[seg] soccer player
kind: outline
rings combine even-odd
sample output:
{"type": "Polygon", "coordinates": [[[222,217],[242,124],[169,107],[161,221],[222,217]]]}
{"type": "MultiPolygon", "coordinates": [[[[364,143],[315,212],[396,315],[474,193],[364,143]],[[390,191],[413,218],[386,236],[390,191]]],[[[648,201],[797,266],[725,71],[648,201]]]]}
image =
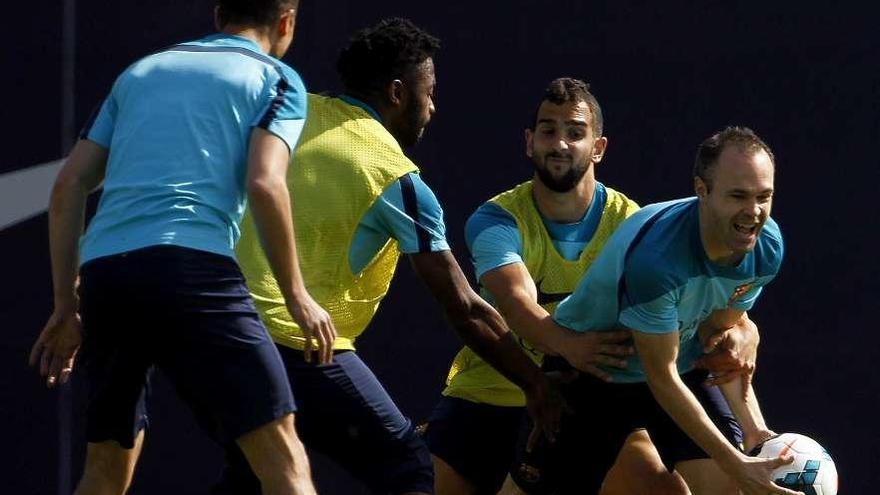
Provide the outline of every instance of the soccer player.
{"type": "MultiPolygon", "coordinates": [[[[494,303],[523,346],[538,363],[545,352],[564,357],[578,367],[605,379],[609,376],[595,364],[622,365],[621,358],[630,353],[622,341],[630,336],[626,333],[575,333],[552,324],[550,314],[561,299],[569,295],[619,224],[639,207],[625,196],[595,180],[595,166],[602,160],[607,146],[600,105],[584,81],[562,77],[549,83],[531,124],[525,131],[526,153],[536,170],[532,179],[485,202],[467,221],[466,236],[484,297],[494,303]]],[[[494,494],[500,489],[513,461],[525,401],[521,391],[465,346],[455,357],[443,396],[432,414],[425,436],[435,465],[436,491],[439,495],[494,494]]],[[[620,464],[626,474],[609,477],[608,490],[618,489],[625,493],[685,493],[681,479],[666,472],[644,431],[634,433],[622,451],[620,464]]]]}
{"type": "MultiPolygon", "coordinates": [[[[307,363],[306,340],[295,321],[291,320],[257,246],[257,238],[246,219],[238,255],[258,307],[281,352],[300,407],[297,425],[305,445],[328,455],[376,493],[433,493],[433,475],[430,455],[420,436],[355,352],[355,340],[372,319],[392,280],[400,253],[407,254],[416,272],[425,282],[459,335],[484,358],[525,390],[526,401],[538,423],[551,429],[562,408],[548,401],[550,392],[546,378],[512,338],[499,314],[470,288],[447,243],[440,204],[401,148],[417,144],[434,112],[435,71],[433,57],[439,46],[438,40],[407,20],[389,19],[356,33],[339,56],[337,67],[346,92],[337,96],[309,95],[309,118],[288,173],[288,185],[298,204],[294,215],[305,282],[320,304],[328,309],[339,332],[332,363],[316,366],[307,363]]],[[[253,480],[241,473],[233,455],[225,486],[239,484],[233,493],[253,493],[253,480]]]]}
{"type": "Polygon", "coordinates": [[[307,293],[298,267],[285,175],[290,153],[299,138],[306,114],[305,88],[297,73],[277,59],[287,51],[294,33],[297,0],[220,0],[214,14],[219,33],[168,48],[135,62],[120,75],[93,120],[88,123],[56,181],[49,206],[50,241],[55,299],[54,311],[31,352],[31,363],[38,364],[50,387],[67,379],[82,339],[81,361],[89,388],[86,463],[76,494],[124,494],[130,482],[143,441],[150,376],[154,366],[162,369],[212,438],[222,443],[236,443],[260,479],[266,494],[314,493],[306,455],[293,426],[294,402],[280,357],[256,311],[232,252],[247,197],[287,311],[316,339],[326,361],[336,332],[327,314],[307,293]],[[86,196],[103,181],[105,187],[96,214],[81,240],[86,196]]]}
{"type": "MultiPolygon", "coordinates": [[[[540,469],[540,485],[520,471],[512,473],[517,484],[529,493],[596,493],[625,438],[638,428],[646,428],[666,467],[680,473],[693,494],[796,494],[771,482],[770,472],[792,458],[761,459],[746,457],[739,448],[744,437],[736,418],[747,431],[746,449],[769,433],[751,392],[744,401],[739,384],[732,382],[721,390],[706,385],[707,372],[694,369],[694,362],[703,352],[702,340],[741,322],[745,311],[751,308],[764,286],[776,276],[784,250],[779,228],[770,217],[774,188],[774,157],[769,147],[748,128],[730,127],[711,136],[699,146],[694,173],[696,197],[648,205],[620,225],[571,296],[557,306],[553,319],[560,325],[578,331],[604,331],[620,327],[631,329],[638,356],[628,358],[626,369],[605,368],[615,381],[609,383],[584,374],[566,387],[565,394],[575,414],[565,417],[556,444],[544,443],[533,453],[540,469]]],[[[547,359],[544,366],[551,369],[560,363],[547,359]]]]}

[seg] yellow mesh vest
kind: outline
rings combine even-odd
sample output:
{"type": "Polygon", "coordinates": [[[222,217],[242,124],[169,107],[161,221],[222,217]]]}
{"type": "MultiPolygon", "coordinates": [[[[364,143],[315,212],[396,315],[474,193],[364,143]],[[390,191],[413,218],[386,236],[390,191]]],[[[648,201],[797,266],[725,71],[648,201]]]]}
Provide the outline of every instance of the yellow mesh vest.
{"type": "MultiPolygon", "coordinates": [[[[516,222],[521,241],[523,261],[539,292],[549,294],[571,293],[618,225],[638,209],[637,205],[622,194],[606,187],[607,196],[598,228],[577,260],[569,261],[562,257],[553,245],[550,237],[535,206],[532,194],[532,182],[528,181],[489,200],[511,213],[516,222]]],[[[447,386],[442,394],[472,401],[500,406],[525,406],[525,399],[522,391],[479,357],[471,349],[464,347],[455,358],[447,379],[447,386]]],[[[527,354],[538,363],[543,356],[524,339],[517,337],[527,354]]],[[[541,305],[552,314],[559,301],[541,305]]]]}
{"type": "MultiPolygon", "coordinates": [[[[309,94],[308,99],[308,117],[288,170],[287,183],[291,195],[298,256],[306,287],[314,299],[328,311],[338,332],[334,349],[353,349],[355,339],[372,319],[388,289],[396,267],[399,254],[396,241],[390,240],[360,273],[353,274],[347,258],[352,239],[360,220],[384,189],[406,173],[418,171],[417,167],[404,155],[398,143],[381,124],[364,110],[339,99],[309,94]]],[[[280,344],[302,350],[304,343],[301,331],[291,318],[258,240],[249,210],[243,219],[237,257],[258,310],[273,339],[280,344]]]]}

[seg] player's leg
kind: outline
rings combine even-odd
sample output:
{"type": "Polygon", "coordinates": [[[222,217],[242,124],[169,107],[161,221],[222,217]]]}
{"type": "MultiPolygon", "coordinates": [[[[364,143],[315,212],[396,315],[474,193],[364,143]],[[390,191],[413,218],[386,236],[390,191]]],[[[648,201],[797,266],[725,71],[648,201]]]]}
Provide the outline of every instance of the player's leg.
{"type": "Polygon", "coordinates": [[[141,430],[136,437],[132,448],[124,448],[118,442],[111,440],[93,443],[88,443],[84,471],[74,495],[120,495],[125,494],[132,481],[134,471],[142,446],[145,431],[141,430]]]}
{"type": "Polygon", "coordinates": [[[510,474],[507,475],[501,488],[497,493],[497,495],[528,495],[528,493],[524,491],[519,487],[510,474]]]}
{"type": "MultiPolygon", "coordinates": [[[[606,476],[599,495],[633,495],[647,493],[654,495],[686,495],[690,493],[683,479],[675,473],[670,473],[663,464],[656,450],[644,430],[639,430],[628,437],[613,466],[606,476]]],[[[498,495],[523,495],[527,493],[520,489],[509,475],[498,495]]]]}
{"type": "Polygon", "coordinates": [[[86,433],[87,449],[84,470],[75,492],[78,495],[124,494],[130,485],[141,448],[147,422],[145,402],[150,376],[149,343],[142,338],[144,329],[149,325],[149,318],[132,318],[138,311],[139,293],[128,271],[130,263],[126,255],[116,255],[92,261],[83,266],[80,273],[80,312],[83,324],[83,340],[78,365],[83,372],[87,389],[86,433]]]}
{"type": "Polygon", "coordinates": [[[164,301],[166,325],[156,331],[167,344],[157,351],[157,364],[166,374],[185,403],[193,410],[200,425],[214,439],[225,446],[236,441],[261,484],[263,494],[314,494],[307,458],[293,425],[294,402],[283,364],[276,348],[260,320],[237,266],[231,258],[194,250],[171,248],[161,254],[168,268],[155,283],[161,287],[157,292],[168,295],[164,301]]]}
{"type": "Polygon", "coordinates": [[[676,464],[676,471],[680,473],[694,495],[735,495],[739,494],[738,488],[732,478],[723,471],[713,459],[696,459],[695,460],[683,461],[676,464]]]}
{"type": "MultiPolygon", "coordinates": [[[[667,467],[672,467],[681,475],[694,495],[734,495],[738,493],[738,489],[731,478],[669,418],[655,402],[655,419],[649,427],[649,432],[667,467]]],[[[683,374],[681,378],[695,396],[715,425],[733,446],[739,449],[742,441],[742,432],[719,389],[704,384],[708,373],[700,369],[683,374]]]]}
{"type": "Polygon", "coordinates": [[[297,392],[297,400],[300,407],[296,424],[304,443],[309,447],[328,456],[376,493],[402,494],[433,493],[433,471],[427,447],[408,418],[403,415],[376,377],[353,351],[336,352],[332,362],[323,366],[305,362],[301,351],[280,347],[291,383],[297,392]]]}
{"type": "Polygon", "coordinates": [[[432,454],[431,457],[435,475],[434,492],[437,495],[450,495],[454,494],[469,495],[480,495],[477,487],[469,480],[463,476],[450,465],[441,458],[432,454]]]}
{"type": "Polygon", "coordinates": [[[648,493],[655,495],[686,495],[690,493],[683,479],[677,473],[668,471],[661,459],[649,436],[645,430],[641,429],[630,434],[619,453],[614,465],[606,476],[600,495],[626,495],[648,493]]]}
{"type": "Polygon", "coordinates": [[[435,494],[442,495],[495,494],[501,487],[514,457],[516,441],[525,411],[524,407],[504,407],[478,403],[455,397],[441,397],[430,418],[423,436],[432,454],[435,474],[435,494]]]}
{"type": "Polygon", "coordinates": [[[293,487],[293,493],[307,495],[316,493],[311,482],[309,463],[304,448],[297,435],[294,426],[293,414],[289,414],[255,429],[237,438],[237,443],[262,486],[264,495],[275,494],[281,495],[291,493],[288,487],[293,487]]]}

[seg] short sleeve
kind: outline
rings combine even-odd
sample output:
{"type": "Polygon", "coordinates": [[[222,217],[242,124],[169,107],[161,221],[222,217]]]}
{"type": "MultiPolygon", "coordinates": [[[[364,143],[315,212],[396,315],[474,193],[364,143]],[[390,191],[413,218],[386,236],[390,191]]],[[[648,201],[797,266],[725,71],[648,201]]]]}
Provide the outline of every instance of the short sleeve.
{"type": "Polygon", "coordinates": [[[633,330],[648,333],[670,333],[679,330],[679,318],[677,306],[677,290],[680,284],[676,283],[674,275],[665,271],[663,263],[655,263],[652,256],[634,256],[626,265],[623,276],[623,283],[619,286],[621,309],[618,322],[623,326],[633,330]]]}
{"type": "Polygon", "coordinates": [[[80,133],[80,139],[87,139],[105,148],[109,148],[111,143],[116,123],[118,108],[112,91],[94,111],[80,133]]]}
{"type": "Polygon", "coordinates": [[[466,223],[465,230],[466,243],[470,251],[477,279],[481,278],[486,273],[496,268],[513,263],[522,263],[522,248],[519,230],[514,218],[504,209],[493,203],[487,202],[480,206],[470,217],[466,223]]]}
{"type": "Polygon", "coordinates": [[[307,99],[305,86],[298,74],[287,66],[277,66],[279,78],[266,94],[267,99],[262,110],[258,115],[258,119],[253,125],[264,129],[277,136],[285,142],[292,153],[298,141],[305,123],[307,108],[307,99]]]}
{"type": "Polygon", "coordinates": [[[364,219],[371,227],[380,229],[398,241],[399,250],[403,253],[436,252],[450,249],[445,236],[445,227],[442,208],[433,192],[424,182],[417,173],[408,173],[389,186],[370,208],[364,219]]]}

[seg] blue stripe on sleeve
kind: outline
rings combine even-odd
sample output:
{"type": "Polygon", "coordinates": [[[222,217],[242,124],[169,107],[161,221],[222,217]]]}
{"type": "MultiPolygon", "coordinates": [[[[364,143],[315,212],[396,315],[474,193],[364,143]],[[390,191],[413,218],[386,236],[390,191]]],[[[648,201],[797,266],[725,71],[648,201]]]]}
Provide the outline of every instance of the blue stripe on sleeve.
{"type": "Polygon", "coordinates": [[[415,190],[412,179],[408,173],[399,179],[401,187],[402,197],[405,211],[409,217],[413,219],[419,246],[419,252],[430,252],[430,236],[426,229],[419,223],[419,216],[418,203],[415,190]]]}
{"type": "Polygon", "coordinates": [[[284,102],[285,94],[289,87],[288,81],[283,77],[278,80],[276,87],[276,94],[263,116],[259,122],[258,127],[268,130],[269,125],[275,118],[279,109],[284,102]]]}

